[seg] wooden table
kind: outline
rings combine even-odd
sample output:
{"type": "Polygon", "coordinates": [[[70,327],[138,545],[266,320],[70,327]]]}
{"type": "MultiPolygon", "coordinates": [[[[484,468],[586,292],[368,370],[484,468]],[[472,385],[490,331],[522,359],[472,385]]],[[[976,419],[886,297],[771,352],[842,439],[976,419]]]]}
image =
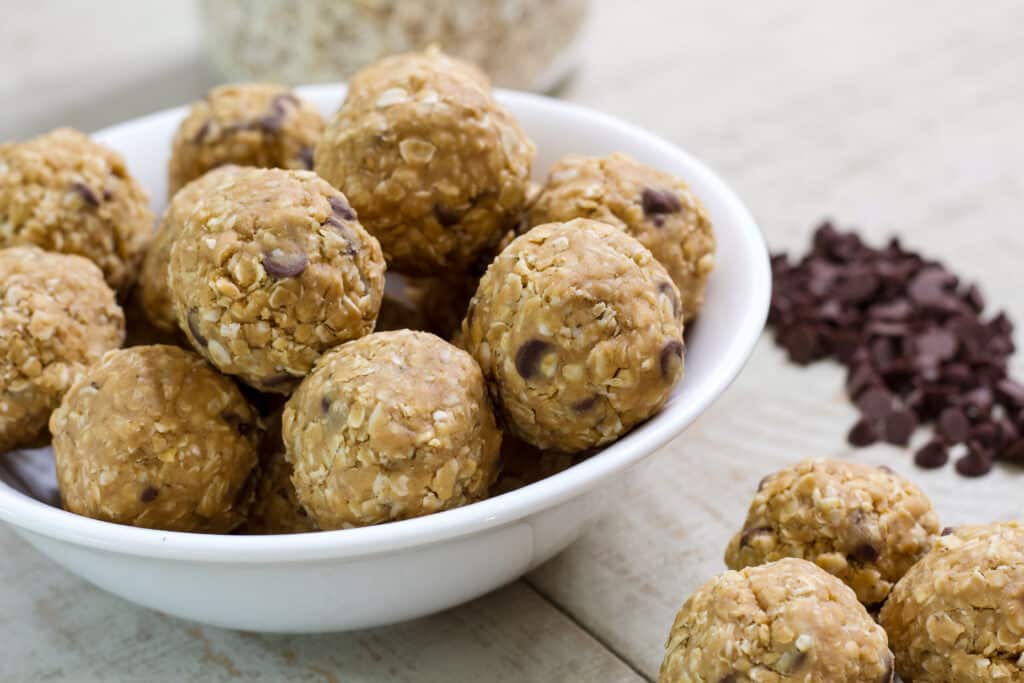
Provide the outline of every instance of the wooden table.
{"type": "MultiPolygon", "coordinates": [[[[1010,0],[971,3],[943,0],[925,5],[874,0],[852,3],[775,0],[713,3],[684,0],[597,1],[585,48],[585,65],[563,96],[647,126],[710,162],[743,196],[775,248],[802,248],[814,223],[827,215],[879,238],[898,232],[911,245],[951,261],[967,276],[981,282],[991,301],[1024,321],[1019,262],[1023,253],[1024,52],[1020,35],[1024,5],[1010,0]]],[[[129,605],[67,574],[0,527],[0,680],[362,681],[581,681],[636,681],[656,679],[665,637],[676,609],[693,589],[723,568],[721,557],[728,537],[738,527],[757,481],[767,472],[807,456],[834,456],[887,464],[913,477],[933,498],[945,524],[1022,517],[1023,470],[1000,469],[982,480],[962,480],[949,469],[927,473],[914,469],[906,452],[882,446],[853,453],[842,439],[855,414],[842,396],[840,370],[830,365],[796,369],[764,338],[742,377],[705,417],[624,484],[613,507],[582,541],[524,579],[475,602],[417,622],[359,633],[305,637],[248,635],[186,623],[129,605]]],[[[38,88],[1,76],[0,136],[25,135],[64,121],[89,129],[140,112],[194,98],[211,80],[201,65],[191,8],[180,3],[103,3],[86,18],[78,3],[26,10],[0,31],[0,64],[23,64],[47,76],[38,88]],[[88,37],[105,43],[122,67],[99,68],[88,37]],[[163,58],[144,82],[144,67],[124,56],[144,49],[163,58]],[[53,27],[60,39],[49,45],[25,27],[53,27]],[[108,41],[118,30],[136,36],[126,46],[108,41]],[[137,38],[158,22],[163,40],[137,38]],[[11,109],[14,96],[33,99],[11,109]],[[56,43],[64,58],[49,54],[56,43]]]]}

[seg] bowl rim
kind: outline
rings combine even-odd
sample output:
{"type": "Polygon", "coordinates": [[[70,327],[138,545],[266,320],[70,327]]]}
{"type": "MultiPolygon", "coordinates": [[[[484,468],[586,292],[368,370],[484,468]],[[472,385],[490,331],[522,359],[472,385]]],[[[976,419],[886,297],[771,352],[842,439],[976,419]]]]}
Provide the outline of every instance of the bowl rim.
{"type": "MultiPolygon", "coordinates": [[[[647,146],[658,147],[687,167],[688,179],[696,177],[713,192],[739,232],[752,264],[750,296],[742,305],[741,323],[731,336],[704,391],[687,401],[671,401],[662,412],[593,456],[568,469],[522,488],[465,506],[421,517],[360,528],[280,535],[214,535],[146,529],[96,520],[44,504],[0,481],[0,519],[23,531],[93,549],[124,555],[210,563],[288,563],[356,557],[406,550],[473,534],[512,523],[582,495],[650,455],[681,433],[726,390],[746,364],[765,325],[770,297],[771,279],[767,245],[752,215],[732,189],[706,165],[675,144],[624,120],[577,104],[521,91],[495,90],[499,101],[586,118],[647,146]]],[[[96,132],[94,137],[103,137],[160,117],[182,116],[185,105],[132,119],[96,132]]],[[[297,88],[301,95],[322,98],[344,94],[343,84],[324,84],[297,88]]]]}

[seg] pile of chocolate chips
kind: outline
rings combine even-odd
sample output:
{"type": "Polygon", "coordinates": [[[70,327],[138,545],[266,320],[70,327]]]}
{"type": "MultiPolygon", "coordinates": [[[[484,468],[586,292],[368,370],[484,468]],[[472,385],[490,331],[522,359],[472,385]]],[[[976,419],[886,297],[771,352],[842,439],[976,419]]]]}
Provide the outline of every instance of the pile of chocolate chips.
{"type": "Polygon", "coordinates": [[[1024,386],[1008,376],[1008,357],[1013,353],[1012,324],[1003,313],[986,318],[984,299],[975,284],[965,284],[941,264],[904,248],[896,238],[880,249],[866,245],[856,233],[838,231],[827,222],[815,231],[810,252],[795,264],[783,253],[772,257],[774,286],[768,324],[775,328],[777,341],[793,362],[804,365],[820,359],[834,358],[847,367],[846,390],[862,416],[849,431],[848,441],[859,448],[880,441],[906,447],[920,424],[933,424],[933,437],[915,453],[915,463],[924,468],[942,467],[958,450],[955,469],[964,476],[987,475],[997,459],[1024,464],[1024,386]]]}

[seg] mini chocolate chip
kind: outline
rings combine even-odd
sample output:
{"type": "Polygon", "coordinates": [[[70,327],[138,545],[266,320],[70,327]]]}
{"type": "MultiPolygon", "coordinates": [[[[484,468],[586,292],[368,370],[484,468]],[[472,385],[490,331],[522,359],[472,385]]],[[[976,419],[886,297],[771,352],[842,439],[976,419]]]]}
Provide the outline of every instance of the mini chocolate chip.
{"type": "Polygon", "coordinates": [[[305,253],[300,251],[286,252],[279,249],[275,249],[264,253],[262,261],[263,266],[269,276],[276,279],[285,279],[297,277],[304,272],[308,264],[308,259],[305,253]]]}
{"type": "Polygon", "coordinates": [[[847,435],[847,439],[850,444],[857,447],[865,447],[875,443],[880,439],[880,431],[877,425],[876,421],[865,418],[857,421],[851,428],[847,435]]]}
{"type": "Polygon", "coordinates": [[[908,410],[898,410],[885,417],[885,438],[888,443],[900,446],[905,446],[909,444],[912,435],[917,428],[918,422],[914,414],[908,410]]]}
{"type": "Polygon", "coordinates": [[[649,217],[661,214],[670,214],[680,212],[682,207],[680,201],[671,190],[664,189],[660,190],[649,188],[645,188],[641,194],[641,203],[644,214],[649,217]]]}
{"type": "Polygon", "coordinates": [[[973,450],[969,450],[968,453],[959,458],[955,464],[956,471],[962,475],[968,477],[975,477],[982,476],[990,472],[993,467],[993,459],[985,456],[983,452],[973,450]]]}
{"type": "Polygon", "coordinates": [[[579,401],[572,404],[572,408],[575,412],[580,414],[585,413],[592,409],[596,404],[600,398],[597,394],[588,398],[579,401]]]}
{"type": "Polygon", "coordinates": [[[938,418],[936,429],[937,433],[949,443],[961,443],[967,439],[970,428],[970,422],[960,409],[950,407],[942,411],[938,418]]]}
{"type": "Polygon", "coordinates": [[[544,355],[553,349],[552,345],[542,340],[532,339],[523,344],[516,353],[515,360],[515,366],[518,373],[525,379],[530,379],[534,377],[539,373],[540,365],[544,355]]]}
{"type": "Polygon", "coordinates": [[[757,488],[757,492],[761,492],[768,481],[771,477],[771,475],[767,475],[761,479],[758,484],[757,488]]]}
{"type": "Polygon", "coordinates": [[[310,146],[305,146],[299,151],[298,156],[299,159],[308,170],[312,170],[314,166],[314,148],[310,146]]]}
{"type": "Polygon", "coordinates": [[[113,199],[113,192],[109,189],[105,188],[102,193],[102,197],[104,201],[109,201],[113,199]]]}
{"type": "Polygon", "coordinates": [[[867,563],[874,562],[879,558],[880,554],[879,550],[873,545],[870,543],[865,542],[857,545],[853,550],[850,556],[857,561],[867,563]]]}
{"type": "Polygon", "coordinates": [[[857,401],[857,405],[864,416],[873,419],[881,419],[886,417],[894,410],[894,399],[891,393],[882,388],[874,388],[865,392],[857,401]]]}
{"type": "Polygon", "coordinates": [[[265,378],[260,381],[260,384],[267,387],[273,387],[283,385],[296,380],[297,378],[285,373],[282,373],[265,378]]]}
{"type": "Polygon", "coordinates": [[[663,379],[668,380],[672,378],[672,366],[673,358],[678,358],[681,363],[684,353],[684,344],[679,340],[673,340],[666,343],[661,352],[659,360],[660,364],[660,372],[663,379]]]}
{"type": "Polygon", "coordinates": [[[207,118],[196,132],[192,139],[192,144],[199,144],[203,142],[210,131],[211,127],[211,121],[207,118]]]}
{"type": "Polygon", "coordinates": [[[949,454],[945,445],[939,441],[933,440],[922,446],[915,454],[914,461],[917,466],[927,469],[933,469],[941,467],[947,463],[949,458],[949,454]]]}
{"type": "Polygon", "coordinates": [[[200,332],[199,328],[200,320],[198,310],[193,308],[188,311],[187,318],[188,327],[192,337],[196,343],[203,347],[208,346],[208,339],[200,332]]]}
{"type": "Polygon", "coordinates": [[[440,204],[435,204],[433,208],[434,215],[440,225],[444,227],[450,227],[458,223],[461,219],[461,214],[440,204]]]}
{"type": "Polygon", "coordinates": [[[769,526],[757,526],[743,531],[741,535],[740,542],[740,547],[746,547],[750,545],[751,539],[755,536],[764,534],[773,533],[773,528],[769,526]]]}
{"type": "Polygon", "coordinates": [[[321,410],[324,415],[326,415],[329,413],[332,403],[331,399],[325,396],[321,400],[321,410]]]}
{"type": "Polygon", "coordinates": [[[892,683],[895,675],[894,662],[894,658],[891,653],[887,653],[883,659],[883,664],[884,672],[879,681],[879,683],[892,683]]]}
{"type": "Polygon", "coordinates": [[[252,434],[255,428],[253,424],[245,420],[238,414],[228,410],[221,412],[221,418],[230,425],[242,436],[246,436],[252,434]]]}
{"type": "Polygon", "coordinates": [[[144,503],[149,503],[153,501],[157,498],[159,494],[159,490],[151,486],[147,486],[139,495],[139,500],[144,503]]]}
{"type": "Polygon", "coordinates": [[[956,528],[954,527],[947,526],[942,529],[940,535],[943,536],[947,536],[955,532],[956,528]]]}
{"type": "Polygon", "coordinates": [[[741,679],[734,673],[730,673],[719,679],[718,683],[739,683],[741,679]]]}
{"type": "Polygon", "coordinates": [[[663,281],[658,286],[658,291],[662,294],[669,298],[672,305],[673,315],[678,318],[680,315],[680,302],[673,284],[667,281],[663,281]]]}
{"type": "Polygon", "coordinates": [[[93,208],[99,207],[100,200],[92,189],[83,183],[79,182],[74,182],[71,186],[72,191],[79,195],[86,204],[93,208]]]}
{"type": "Polygon", "coordinates": [[[334,214],[344,220],[349,221],[356,220],[357,216],[355,212],[345,199],[340,196],[331,196],[328,200],[334,214]]]}

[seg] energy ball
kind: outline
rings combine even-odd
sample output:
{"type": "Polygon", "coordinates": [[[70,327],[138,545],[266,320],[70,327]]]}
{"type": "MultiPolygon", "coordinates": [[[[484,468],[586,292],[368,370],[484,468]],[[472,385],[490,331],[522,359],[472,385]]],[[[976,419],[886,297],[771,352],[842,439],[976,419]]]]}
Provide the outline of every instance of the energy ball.
{"type": "Polygon", "coordinates": [[[215,195],[236,176],[241,167],[233,165],[226,165],[212,170],[187,184],[175,193],[163,215],[159,228],[145,256],[137,285],[139,302],[146,316],[152,325],[163,332],[177,332],[179,327],[168,282],[168,269],[171,247],[174,240],[182,230],[184,223],[202,198],[215,195]]]}
{"type": "Polygon", "coordinates": [[[574,465],[578,460],[577,456],[562,453],[541,451],[511,435],[503,435],[501,451],[501,471],[490,492],[491,497],[513,491],[559,473],[574,465]]]}
{"type": "Polygon", "coordinates": [[[492,98],[486,81],[471,68],[434,50],[390,58],[354,76],[344,105],[330,121],[315,150],[316,172],[347,194],[367,229],[380,240],[390,268],[405,273],[425,276],[467,271],[480,255],[494,248],[508,228],[516,222],[525,201],[535,147],[510,114],[492,98]]]}
{"type": "Polygon", "coordinates": [[[64,394],[81,373],[107,351],[119,347],[124,340],[125,328],[124,316],[98,267],[86,258],[43,251],[35,247],[0,248],[0,454],[15,448],[40,445],[45,441],[48,420],[64,394]]]}
{"type": "Polygon", "coordinates": [[[787,557],[801,558],[813,562],[850,586],[864,605],[876,606],[885,600],[894,585],[930,548],[940,529],[938,519],[928,498],[918,487],[888,469],[837,460],[811,459],[771,475],[763,480],[751,505],[742,530],[733,537],[725,554],[726,565],[732,569],[761,564],[787,557]]]}
{"type": "Polygon", "coordinates": [[[875,623],[847,586],[815,565],[799,559],[787,559],[722,574],[702,586],[687,601],[677,615],[667,643],[667,651],[660,670],[659,683],[741,683],[892,683],[894,675],[894,664],[884,631],[875,623]]]}
{"type": "Polygon", "coordinates": [[[285,86],[273,84],[229,84],[212,89],[204,99],[196,102],[178,128],[172,143],[172,153],[169,165],[169,197],[173,195],[187,183],[214,168],[226,164],[272,168],[311,170],[313,166],[313,149],[324,127],[324,121],[315,107],[301,99],[285,86]]]}
{"type": "Polygon", "coordinates": [[[111,522],[172,531],[227,533],[243,522],[251,499],[261,434],[260,421],[231,380],[215,372],[199,356],[177,347],[156,345],[111,351],[79,377],[50,420],[57,477],[65,509],[79,514],[111,522]]]}
{"type": "Polygon", "coordinates": [[[168,278],[178,322],[196,349],[224,373],[237,376],[260,391],[289,394],[324,351],[340,343],[366,335],[374,328],[384,285],[384,263],[379,244],[362,227],[344,196],[310,171],[244,168],[218,185],[217,192],[198,201],[172,245],[168,278]]]}
{"type": "Polygon", "coordinates": [[[501,440],[480,370],[469,355],[429,333],[404,330],[378,333],[345,344],[323,356],[286,405],[282,424],[287,458],[294,468],[292,479],[300,502],[321,529],[355,527],[420,516],[484,499],[497,475],[501,440]]]}
{"type": "Polygon", "coordinates": [[[621,228],[642,243],[666,269],[679,290],[684,319],[688,321],[696,317],[703,303],[706,283],[714,267],[715,237],[705,208],[683,180],[645,165],[622,153],[617,153],[604,157],[566,156],[554,165],[543,189],[530,210],[529,224],[533,226],[579,218],[590,218],[621,228]]]}
{"type": "Polygon", "coordinates": [[[491,264],[470,304],[463,325],[463,344],[479,363],[508,429],[538,449],[572,453],[609,443],[660,410],[683,373],[684,342],[678,291],[666,272],[646,248],[623,231],[601,222],[578,219],[536,227],[513,241],[491,264]]]}
{"type": "Polygon", "coordinates": [[[260,466],[261,473],[255,488],[254,499],[242,531],[249,534],[281,534],[302,533],[318,530],[315,524],[298,501],[294,486],[291,481],[293,468],[284,457],[285,450],[281,434],[281,411],[267,419],[267,428],[261,451],[260,466]]]}
{"type": "Polygon", "coordinates": [[[881,612],[880,621],[887,632],[897,657],[897,671],[906,681],[954,683],[1011,682],[1024,681],[1024,525],[1015,522],[960,528],[938,539],[930,553],[910,569],[894,589],[881,612]]]}
{"type": "Polygon", "coordinates": [[[148,197],[139,184],[130,176],[120,155],[77,131],[67,128],[61,128],[19,144],[0,145],[0,247],[34,245],[49,251],[80,255],[96,263],[110,286],[124,294],[134,281],[152,232],[153,217],[148,207],[148,197]]]}

